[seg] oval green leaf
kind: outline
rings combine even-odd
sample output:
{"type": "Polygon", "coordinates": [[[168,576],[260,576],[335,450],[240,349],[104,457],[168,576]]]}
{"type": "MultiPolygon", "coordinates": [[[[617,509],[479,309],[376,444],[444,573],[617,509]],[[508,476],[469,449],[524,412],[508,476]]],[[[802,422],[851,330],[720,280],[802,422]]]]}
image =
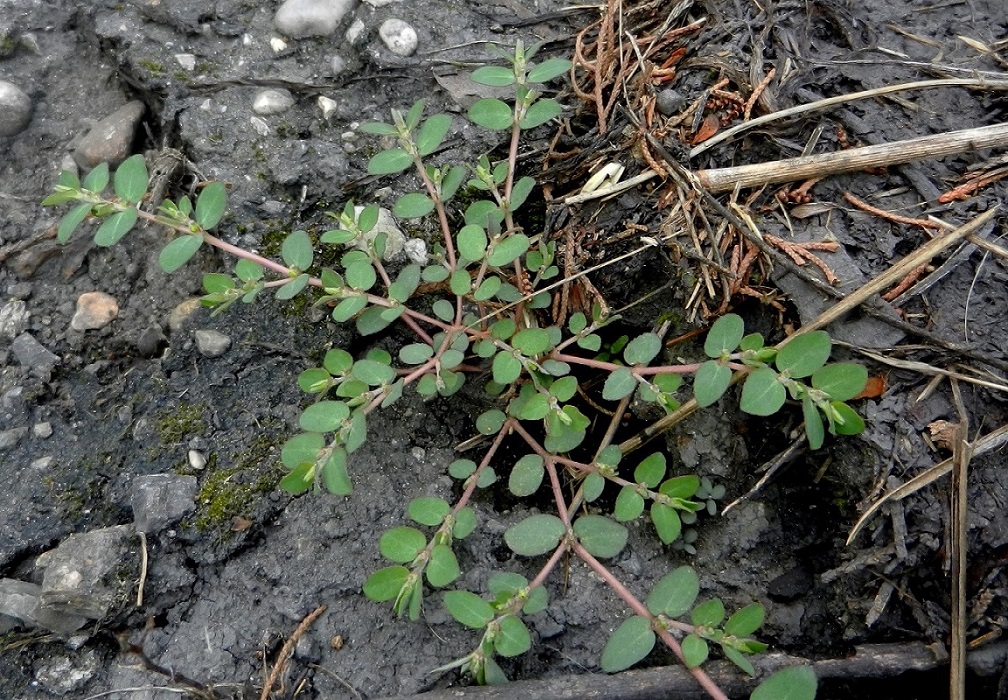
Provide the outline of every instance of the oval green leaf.
{"type": "Polygon", "coordinates": [[[165,273],[172,273],[180,268],[193,257],[203,243],[203,234],[194,234],[192,235],[181,235],[171,241],[164,247],[159,255],[159,265],[165,273]]]}
{"type": "Polygon", "coordinates": [[[485,98],[477,101],[470,108],[468,114],[471,121],[478,125],[491,130],[504,130],[511,129],[514,117],[512,108],[504,102],[494,98],[485,98]]]}
{"type": "Polygon", "coordinates": [[[473,71],[470,76],[473,81],[482,85],[494,87],[504,87],[514,84],[516,79],[513,70],[499,66],[483,66],[473,71]]]}
{"type": "Polygon", "coordinates": [[[732,614],[725,624],[724,630],[727,634],[739,637],[745,637],[752,634],[763,624],[765,612],[764,606],[758,603],[753,603],[732,614]]]}
{"type": "Polygon", "coordinates": [[[409,576],[409,570],[403,566],[391,566],[382,569],[372,574],[365,583],[363,589],[364,594],[371,600],[377,602],[385,602],[398,597],[409,576]]]}
{"type": "Polygon", "coordinates": [[[435,205],[429,196],[424,193],[415,192],[405,194],[398,198],[394,206],[393,211],[394,215],[403,219],[410,219],[419,218],[425,216],[434,210],[435,205]]]}
{"type": "Polygon", "coordinates": [[[829,335],[824,331],[814,331],[795,336],[788,343],[778,350],[775,363],[780,372],[787,372],[791,378],[801,378],[809,376],[824,366],[831,354],[831,341],[829,335]]]}
{"type": "Polygon", "coordinates": [[[558,517],[546,514],[540,514],[531,516],[510,527],[505,531],[504,538],[507,545],[515,553],[524,556],[535,556],[543,554],[556,548],[566,531],[564,524],[558,517]]]}
{"type": "Polygon", "coordinates": [[[620,367],[613,371],[607,378],[604,384],[602,394],[604,399],[612,401],[620,400],[633,392],[637,385],[637,381],[632,374],[630,369],[626,367],[620,367]]]}
{"type": "Polygon", "coordinates": [[[692,606],[699,592],[700,584],[699,579],[694,569],[688,566],[681,566],[659,579],[646,601],[647,608],[654,615],[663,614],[673,619],[677,618],[686,613],[692,606]]]}
{"type": "Polygon", "coordinates": [[[521,119],[519,124],[522,129],[531,129],[541,125],[561,115],[563,110],[560,104],[553,99],[546,98],[535,101],[526,111],[525,116],[521,119]]]}
{"type": "Polygon", "coordinates": [[[746,379],[743,388],[740,401],[741,410],[752,415],[767,416],[774,414],[782,407],[786,399],[786,390],[779,380],[777,373],[767,367],[761,367],[752,372],[746,379]]]}
{"type": "Polygon", "coordinates": [[[100,247],[107,247],[115,244],[132,229],[138,219],[138,212],[136,206],[132,206],[127,209],[111,215],[100,225],[94,236],[94,243],[100,247]]]}
{"type": "Polygon", "coordinates": [[[716,320],[710,330],[705,341],[704,351],[707,356],[716,359],[725,354],[734,352],[738,348],[744,333],[744,323],[741,317],[736,314],[727,314],[716,320]]]}
{"type": "Polygon", "coordinates": [[[436,497],[419,497],[411,500],[407,508],[407,513],[411,519],[420,524],[435,527],[441,525],[444,519],[451,511],[451,507],[444,499],[436,497]]]}
{"type": "Polygon", "coordinates": [[[432,116],[422,124],[416,137],[415,144],[421,157],[429,155],[439,148],[445,137],[451,125],[451,118],[445,114],[438,114],[432,116]]]}
{"type": "Polygon", "coordinates": [[[412,158],[407,152],[400,148],[392,148],[378,153],[369,160],[368,167],[368,173],[371,175],[384,175],[400,173],[410,167],[413,163],[412,158]]]}
{"type": "Polygon", "coordinates": [[[503,657],[513,657],[526,652],[531,646],[531,639],[528,629],[519,617],[510,615],[503,618],[500,622],[500,629],[498,634],[494,639],[494,650],[503,657]]]}
{"type": "Polygon", "coordinates": [[[146,193],[149,182],[148,173],[143,154],[136,154],[128,158],[117,168],[114,179],[114,191],[119,198],[131,203],[138,203],[146,193]]]}
{"type": "Polygon", "coordinates": [[[427,541],[426,536],[418,530],[412,527],[400,526],[391,529],[383,533],[379,541],[379,550],[383,556],[398,563],[412,562],[420,552],[426,547],[427,541]]]}
{"type": "Polygon", "coordinates": [[[288,266],[303,272],[311,266],[314,254],[312,243],[307,233],[301,229],[293,232],[284,239],[281,248],[281,257],[288,266]]]}
{"type": "Polygon", "coordinates": [[[625,485],[621,490],[617,497],[614,506],[613,514],[616,520],[622,522],[629,522],[639,517],[643,512],[645,505],[644,498],[637,492],[636,487],[629,485],[625,485]]]}
{"type": "Polygon", "coordinates": [[[613,673],[627,669],[645,658],[655,646],[656,636],[647,617],[635,616],[624,621],[609,638],[603,651],[600,663],[602,670],[608,673],[613,673]]]}
{"type": "Polygon", "coordinates": [[[524,253],[525,253],[529,245],[529,239],[525,234],[517,233],[509,236],[498,241],[494,244],[488,257],[489,264],[496,267],[501,267],[511,263],[524,253]]]}
{"type": "Polygon", "coordinates": [[[867,382],[868,376],[867,369],[862,365],[854,363],[832,363],[824,366],[812,374],[812,387],[828,394],[831,399],[838,401],[848,401],[862,392],[867,382]]]}
{"type": "Polygon", "coordinates": [[[465,626],[474,629],[483,628],[495,617],[495,613],[491,605],[478,596],[468,591],[460,590],[446,592],[443,597],[444,604],[449,613],[456,621],[465,626]]]}
{"type": "Polygon", "coordinates": [[[775,672],[760,684],[750,695],[750,700],[814,700],[817,690],[817,678],[813,669],[806,666],[800,666],[783,669],[775,672]]]}
{"type": "Polygon", "coordinates": [[[573,529],[580,542],[589,553],[598,558],[612,558],[621,552],[627,543],[628,531],[626,527],[606,517],[598,515],[586,515],[579,518],[574,522],[573,529]]]}
{"type": "Polygon", "coordinates": [[[661,340],[655,333],[645,333],[631,340],[624,349],[624,359],[629,364],[639,364],[646,365],[660,353],[662,346],[661,340]]]}
{"type": "Polygon", "coordinates": [[[193,218],[204,230],[209,230],[217,225],[224,213],[227,199],[227,188],[223,183],[214,181],[208,184],[203,188],[198,197],[193,218]]]}
{"type": "Polygon", "coordinates": [[[456,580],[460,574],[458,562],[451,548],[444,544],[438,544],[433,547],[430,560],[426,568],[426,576],[430,585],[439,588],[446,586],[456,580]]]}
{"type": "Polygon", "coordinates": [[[703,639],[693,634],[685,636],[681,644],[681,648],[686,666],[689,668],[696,668],[703,664],[709,656],[709,648],[707,642],[703,639]]]}
{"type": "Polygon", "coordinates": [[[695,399],[700,407],[707,407],[718,401],[731,384],[732,372],[728,367],[720,364],[713,359],[702,363],[694,378],[693,386],[695,399]]]}

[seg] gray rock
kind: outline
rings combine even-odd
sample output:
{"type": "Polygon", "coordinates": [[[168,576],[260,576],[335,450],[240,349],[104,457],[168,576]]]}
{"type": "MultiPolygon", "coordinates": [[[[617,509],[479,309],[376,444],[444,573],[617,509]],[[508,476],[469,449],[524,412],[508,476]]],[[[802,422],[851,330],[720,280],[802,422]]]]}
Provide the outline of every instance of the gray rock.
{"type": "Polygon", "coordinates": [[[35,677],[40,686],[51,694],[58,696],[64,696],[80,689],[94,677],[100,668],[100,659],[96,651],[92,649],[85,649],[78,652],[72,652],[68,650],[62,650],[47,656],[35,666],[35,677]]]}
{"type": "Polygon", "coordinates": [[[159,325],[152,325],[144,329],[139,335],[135,343],[138,352],[141,356],[149,358],[153,357],[159,353],[167,340],[159,325]]]}
{"type": "Polygon", "coordinates": [[[118,316],[119,308],[116,299],[110,295],[102,292],[87,292],[80,295],[77,301],[76,310],[70,324],[73,329],[79,331],[101,329],[107,325],[118,316]]]}
{"type": "Polygon", "coordinates": [[[16,627],[40,627],[59,634],[68,634],[79,629],[87,622],[86,618],[57,614],[40,607],[41,585],[5,578],[0,580],[0,634],[16,627]]]}
{"type": "Polygon", "coordinates": [[[215,358],[222,356],[230,348],[231,342],[230,337],[218,331],[212,330],[198,330],[194,333],[197,348],[204,357],[215,358]]]}
{"type": "Polygon", "coordinates": [[[129,526],[114,526],[71,536],[56,548],[38,556],[35,564],[37,569],[44,569],[40,607],[53,613],[84,617],[95,620],[104,619],[117,606],[125,603],[136,576],[128,570],[134,563],[130,553],[130,541],[134,530],[129,526]]]}
{"type": "Polygon", "coordinates": [[[52,436],[53,432],[53,428],[51,422],[41,422],[33,425],[32,431],[34,436],[42,439],[46,439],[52,436]]]}
{"type": "Polygon", "coordinates": [[[277,30],[290,37],[299,38],[314,36],[326,36],[333,33],[340,22],[353,8],[354,0],[286,0],[276,13],[274,23],[277,30]]]}
{"type": "Polygon", "coordinates": [[[196,477],[171,474],[160,474],[133,478],[132,485],[132,506],[134,514],[134,523],[137,531],[149,534],[157,532],[176,522],[195,509],[194,499],[198,486],[196,477]]]}
{"type": "Polygon", "coordinates": [[[656,98],[656,105],[659,112],[663,115],[670,116],[677,112],[685,104],[685,98],[678,91],[669,88],[659,91],[656,98]]]}
{"type": "Polygon", "coordinates": [[[0,307],[0,339],[11,340],[26,330],[30,316],[25,301],[18,299],[12,299],[0,307]]]}
{"type": "Polygon", "coordinates": [[[387,48],[396,55],[403,56],[410,56],[416,51],[418,43],[417,33],[413,27],[399,18],[390,18],[383,23],[379,30],[379,36],[387,48]]]}
{"type": "Polygon", "coordinates": [[[17,336],[11,344],[11,350],[14,356],[20,364],[38,375],[50,372],[60,361],[59,357],[48,350],[29,333],[25,332],[17,336]]]}
{"type": "MultiPolygon", "coordinates": [[[[362,250],[367,250],[367,245],[380,233],[385,233],[387,238],[384,259],[389,262],[399,256],[405,247],[406,237],[400,228],[391,212],[385,208],[380,208],[378,219],[374,227],[363,236],[364,240],[358,241],[356,245],[362,250]]],[[[359,216],[364,206],[355,206],[355,216],[359,216]]]]}
{"type": "Polygon", "coordinates": [[[73,154],[75,160],[81,168],[89,169],[103,162],[108,162],[114,166],[122,162],[130,153],[136,130],[145,111],[145,105],[139,101],[131,101],[97,123],[78,143],[73,154]]]}
{"type": "Polygon", "coordinates": [[[0,80],[0,137],[6,137],[15,136],[26,128],[31,121],[32,109],[32,102],[28,95],[17,86],[9,82],[0,80]]]}
{"type": "Polygon", "coordinates": [[[253,103],[253,111],[259,115],[271,115],[285,112],[296,103],[294,98],[288,90],[282,89],[269,89],[259,92],[255,97],[253,103]]]}
{"type": "Polygon", "coordinates": [[[28,427],[17,427],[0,431],[0,451],[6,450],[14,447],[28,432],[28,427]]]}

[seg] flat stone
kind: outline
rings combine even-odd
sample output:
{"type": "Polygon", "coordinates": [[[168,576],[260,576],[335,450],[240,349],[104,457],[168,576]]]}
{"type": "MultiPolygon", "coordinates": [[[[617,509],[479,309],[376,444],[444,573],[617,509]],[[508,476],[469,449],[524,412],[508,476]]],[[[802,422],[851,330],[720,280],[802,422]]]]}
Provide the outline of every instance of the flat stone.
{"type": "Polygon", "coordinates": [[[212,358],[216,358],[221,356],[227,352],[231,345],[231,341],[230,337],[218,331],[212,330],[198,330],[194,333],[197,348],[204,357],[212,358]]]}
{"type": "Polygon", "coordinates": [[[26,330],[30,317],[26,302],[20,299],[12,299],[0,307],[0,339],[4,339],[11,340],[26,330]]]}
{"type": "Polygon", "coordinates": [[[17,86],[9,82],[0,80],[0,137],[8,137],[15,136],[26,128],[31,121],[32,111],[32,103],[30,97],[17,86]]]}
{"type": "Polygon", "coordinates": [[[253,111],[259,115],[268,115],[279,114],[285,112],[296,103],[294,98],[288,90],[280,89],[270,89],[259,92],[255,97],[253,103],[253,111]]]}
{"type": "Polygon", "coordinates": [[[180,53],[174,55],[176,62],[183,68],[188,71],[193,71],[196,66],[196,55],[189,53],[180,53]]]}
{"type": "Polygon", "coordinates": [[[94,620],[100,620],[106,617],[115,605],[127,599],[126,590],[133,585],[133,574],[124,575],[123,567],[133,563],[130,553],[130,541],[133,535],[133,528],[122,525],[72,535],[56,548],[41,555],[36,559],[36,568],[44,569],[40,609],[54,613],[84,617],[94,620]]]}
{"type": "Polygon", "coordinates": [[[0,633],[19,627],[29,628],[37,627],[61,634],[69,634],[79,629],[86,624],[87,619],[82,617],[61,615],[40,608],[41,585],[5,578],[0,580],[0,633]]]}
{"type": "Polygon", "coordinates": [[[354,0],[286,0],[277,11],[274,20],[274,24],[277,30],[291,38],[301,38],[315,36],[326,36],[332,34],[342,20],[354,6],[354,0]]]}
{"type": "MultiPolygon", "coordinates": [[[[357,242],[357,247],[366,251],[368,246],[379,233],[385,233],[387,238],[384,259],[389,262],[399,256],[403,251],[406,241],[406,236],[398,225],[390,210],[380,207],[378,219],[374,227],[363,236],[363,240],[357,242]]],[[[359,216],[364,206],[355,206],[355,216],[359,216]]]]}
{"type": "Polygon", "coordinates": [[[81,168],[90,169],[104,161],[115,167],[129,156],[136,131],[145,110],[144,104],[139,101],[131,101],[111,114],[99,121],[78,143],[73,153],[75,161],[81,168]]]}
{"type": "Polygon", "coordinates": [[[48,655],[35,666],[35,679],[50,695],[65,696],[79,690],[98,673],[101,661],[95,649],[85,649],[78,651],[60,650],[48,655]]]}
{"type": "Polygon", "coordinates": [[[76,311],[71,321],[71,326],[74,330],[83,331],[103,328],[118,316],[119,308],[116,299],[110,295],[102,292],[87,292],[78,297],[76,311]]]}
{"type": "Polygon", "coordinates": [[[159,474],[134,478],[132,484],[132,506],[134,514],[134,523],[137,531],[149,534],[157,532],[173,524],[195,509],[194,499],[198,488],[197,479],[192,476],[184,476],[173,474],[159,474]]]}
{"type": "Polygon", "coordinates": [[[17,427],[0,431],[0,451],[6,450],[16,446],[19,441],[28,433],[28,427],[17,427]]]}
{"type": "Polygon", "coordinates": [[[28,332],[24,332],[17,336],[11,344],[11,351],[21,366],[25,367],[37,374],[43,374],[51,371],[60,361],[59,357],[47,349],[28,332]]]}
{"type": "Polygon", "coordinates": [[[53,428],[51,422],[41,422],[33,425],[32,431],[34,436],[42,439],[46,439],[52,436],[53,432],[53,428]]]}
{"type": "Polygon", "coordinates": [[[415,29],[403,20],[396,18],[390,18],[383,23],[379,30],[379,36],[387,48],[393,53],[400,56],[410,56],[416,51],[418,44],[418,38],[415,29]]]}

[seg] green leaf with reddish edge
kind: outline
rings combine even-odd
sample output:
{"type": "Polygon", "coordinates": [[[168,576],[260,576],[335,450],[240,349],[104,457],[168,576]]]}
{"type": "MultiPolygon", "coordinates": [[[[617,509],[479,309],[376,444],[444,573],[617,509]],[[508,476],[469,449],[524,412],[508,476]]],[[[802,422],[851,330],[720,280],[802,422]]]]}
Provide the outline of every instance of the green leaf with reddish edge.
{"type": "Polygon", "coordinates": [[[495,617],[495,613],[491,605],[475,594],[468,591],[459,590],[446,592],[443,596],[444,604],[450,615],[459,623],[472,629],[480,629],[484,627],[495,617]]]}
{"type": "Polygon", "coordinates": [[[472,105],[468,112],[469,119],[479,126],[492,130],[506,130],[512,127],[514,115],[511,106],[501,100],[493,98],[485,98],[479,100],[472,105]]]}
{"type": "Polygon", "coordinates": [[[451,118],[446,114],[436,114],[427,119],[421,126],[415,138],[415,143],[418,152],[421,157],[429,155],[440,147],[451,125],[451,118]]]}
{"type": "Polygon", "coordinates": [[[512,551],[522,556],[535,556],[543,554],[556,548],[566,531],[564,524],[558,517],[546,514],[530,516],[508,528],[504,534],[505,542],[512,551]]]}
{"type": "Polygon", "coordinates": [[[94,243],[100,247],[108,247],[116,243],[131,230],[136,223],[139,213],[134,205],[122,211],[117,212],[108,217],[99,227],[94,236],[94,243]]]}
{"type": "Polygon", "coordinates": [[[815,700],[817,689],[817,678],[813,669],[807,666],[797,666],[776,671],[762,682],[750,695],[750,700],[815,700]]]}
{"type": "Polygon", "coordinates": [[[646,601],[646,606],[651,613],[655,615],[663,614],[672,619],[678,618],[690,610],[699,592],[700,586],[699,579],[694,569],[688,566],[680,566],[664,576],[656,583],[646,601]]]}
{"type": "Polygon", "coordinates": [[[553,99],[544,98],[536,101],[527,109],[525,115],[520,121],[519,125],[521,129],[532,129],[560,116],[563,112],[561,105],[553,99]]]}
{"type": "Polygon", "coordinates": [[[199,226],[208,231],[215,227],[224,214],[227,200],[227,188],[222,182],[211,182],[204,187],[198,197],[193,218],[199,226]]]}
{"type": "Polygon", "coordinates": [[[398,563],[412,562],[420,552],[426,547],[427,539],[422,532],[412,527],[400,526],[388,530],[381,535],[379,542],[379,550],[383,556],[398,563]]]}
{"type": "Polygon", "coordinates": [[[752,415],[767,416],[774,414],[782,407],[786,400],[786,390],[779,380],[777,373],[767,367],[762,367],[753,371],[746,377],[741,396],[740,403],[741,410],[752,415]]]}
{"type": "Polygon", "coordinates": [[[387,150],[381,151],[371,158],[368,164],[368,173],[371,175],[386,175],[399,173],[410,167],[413,163],[412,157],[405,151],[400,148],[393,148],[387,150]]]}
{"type": "Polygon", "coordinates": [[[199,234],[181,235],[172,240],[164,247],[159,255],[159,265],[165,273],[171,273],[179,269],[195,255],[203,243],[203,235],[199,234]]]}
{"type": "Polygon", "coordinates": [[[720,364],[713,359],[702,363],[695,376],[693,383],[694,397],[700,407],[707,407],[718,401],[731,384],[732,372],[730,368],[720,364]]]}
{"type": "Polygon", "coordinates": [[[385,602],[397,598],[406,582],[410,572],[405,566],[390,566],[373,573],[364,584],[363,593],[371,600],[377,602],[385,602]]]}
{"type": "Polygon", "coordinates": [[[650,510],[651,519],[659,536],[663,543],[669,544],[678,538],[681,533],[681,520],[675,509],[670,506],[659,503],[653,503],[650,510]]]}
{"type": "Polygon", "coordinates": [[[811,375],[825,365],[831,353],[831,341],[829,335],[824,331],[813,331],[795,336],[786,344],[778,350],[775,362],[777,369],[782,372],[786,372],[791,378],[803,378],[811,375]]]}
{"type": "Polygon", "coordinates": [[[627,669],[645,658],[655,646],[656,636],[647,617],[635,616],[624,621],[609,638],[604,648],[600,663],[602,670],[608,673],[613,673],[627,669]]]}
{"type": "Polygon", "coordinates": [[[67,213],[61,220],[57,230],[57,239],[59,243],[65,244],[82,221],[87,217],[91,210],[93,204],[85,203],[76,206],[67,213]]]}
{"type": "Polygon", "coordinates": [[[726,314],[715,321],[710,330],[705,341],[704,351],[707,356],[716,359],[725,354],[730,354],[738,348],[744,333],[744,323],[740,316],[733,314],[726,314]]]}
{"type": "Polygon", "coordinates": [[[431,557],[425,571],[428,582],[436,588],[441,588],[455,581],[460,576],[460,569],[455,555],[450,547],[444,544],[437,544],[432,548],[431,557]]]}
{"type": "Polygon", "coordinates": [[[867,369],[863,365],[852,363],[833,363],[826,365],[813,373],[811,381],[813,387],[828,394],[831,399],[842,402],[852,399],[863,391],[868,379],[867,369]]]}

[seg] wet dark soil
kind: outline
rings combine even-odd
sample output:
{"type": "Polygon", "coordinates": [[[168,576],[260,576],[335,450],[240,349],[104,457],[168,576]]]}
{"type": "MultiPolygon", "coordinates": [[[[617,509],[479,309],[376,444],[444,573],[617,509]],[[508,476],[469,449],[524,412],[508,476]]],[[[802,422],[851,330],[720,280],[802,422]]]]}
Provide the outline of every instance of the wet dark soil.
{"type": "MultiPolygon", "coordinates": [[[[143,229],[112,249],[93,249],[84,236],[64,249],[43,238],[62,213],[41,207],[77,137],[132,98],[148,109],[134,151],[179,147],[202,176],[231,184],[224,237],[265,249],[284,231],[319,228],[349,198],[391,204],[397,183],[366,177],[367,143],[352,127],[422,97],[457,116],[445,159],[468,160],[501,144],[463,121],[444,74],[484,59],[483,42],[545,41],[544,51],[570,56],[573,37],[598,14],[522,3],[481,4],[441,0],[355,8],[332,37],[296,40],[274,52],[273,3],[0,1],[0,26],[14,47],[0,58],[0,78],[19,84],[34,100],[33,122],[22,134],[0,140],[0,302],[23,301],[29,316],[22,329],[60,359],[53,369],[24,367],[0,336],[0,431],[28,427],[27,434],[0,454],[7,497],[0,501],[0,577],[33,581],[35,557],[76,533],[132,522],[131,485],[136,476],[182,472],[198,478],[196,510],[182,522],[147,538],[149,565],[143,602],[67,641],[40,630],[13,629],[0,636],[0,698],[179,697],[178,673],[225,696],[256,697],[282,640],[319,604],[328,608],[298,643],[278,698],[400,697],[460,685],[457,674],[429,671],[470,651],[476,636],[454,623],[432,594],[420,623],[408,624],[360,594],[365,577],[381,566],[377,534],[404,521],[405,494],[455,495],[447,467],[486,402],[479,396],[426,403],[412,395],[373,417],[369,441],[353,460],[354,495],[292,498],[279,491],[279,446],[295,429],[304,397],[295,385],[299,371],[317,364],[327,348],[395,347],[400,336],[364,340],[320,314],[264,301],[213,317],[204,309],[170,325],[171,311],[200,292],[201,273],[221,269],[224,261],[210,252],[171,277],[158,268],[161,233],[143,229]],[[116,297],[120,315],[104,329],[81,332],[69,328],[77,297],[95,289],[116,297]],[[379,42],[376,28],[390,15],[410,21],[420,36],[420,50],[410,58],[393,57],[379,42]],[[291,89],[297,102],[260,134],[251,119],[254,94],[276,85],[291,89]],[[195,346],[195,330],[216,330],[231,337],[230,351],[208,359],[195,346]],[[139,646],[165,677],[119,650],[123,638],[139,646]],[[356,18],[367,30],[356,43],[343,35],[356,18]],[[178,52],[198,57],[192,72],[176,62],[178,52]],[[317,97],[335,100],[334,113],[324,119],[317,97]],[[195,470],[193,450],[208,460],[195,470]]],[[[802,452],[778,478],[728,514],[699,521],[694,554],[661,545],[640,527],[611,569],[638,593],[682,561],[698,569],[705,597],[720,596],[730,609],[758,600],[768,608],[761,636],[773,649],[809,659],[843,659],[864,643],[948,645],[948,480],[941,480],[882,512],[849,547],[846,534],[868,504],[949,455],[925,439],[934,420],[957,421],[948,384],[914,370],[868,362],[872,373],[888,382],[884,394],[856,403],[869,429],[815,453],[802,452]]],[[[991,76],[1006,68],[1008,23],[1001,0],[941,3],[882,0],[874,3],[696,2],[687,17],[708,17],[672,87],[689,103],[724,75],[777,74],[759,111],[925,77],[991,76]]],[[[936,202],[968,170],[1002,154],[976,152],[935,161],[828,178],[811,190],[821,212],[801,219],[766,192],[749,203],[762,231],[790,240],[837,240],[842,251],[821,258],[844,275],[838,288],[849,292],[925,242],[928,234],[851,209],[844,191],[909,216],[937,215],[957,225],[1008,199],[1002,182],[949,206],[936,202]]],[[[900,304],[904,320],[973,354],[958,354],[874,320],[848,317],[829,330],[851,345],[1005,384],[1008,341],[1006,260],[973,248],[935,284],[900,304]]],[[[1008,103],[998,91],[943,88],[860,102],[756,131],[684,163],[696,170],[798,155],[818,130],[817,150],[896,140],[1003,121],[1008,103]]],[[[595,672],[607,634],[629,613],[589,569],[572,560],[562,579],[551,581],[549,610],[530,619],[534,649],[503,666],[514,680],[554,679],[554,697],[568,676],[595,672]]],[[[801,417],[755,422],[724,401],[652,443],[679,473],[698,473],[726,486],[724,504],[750,491],[763,465],[788,446],[801,417]]],[[[1008,626],[1004,563],[1008,545],[1008,480],[997,450],[972,460],[969,476],[969,638],[983,648],[1008,626]]],[[[627,305],[626,328],[643,328],[671,316],[681,331],[702,325],[682,308],[695,273],[671,245],[600,273],[592,279],[615,309],[627,305]]],[[[479,591],[494,570],[537,571],[503,547],[501,533],[530,507],[488,492],[474,503],[481,527],[457,547],[464,589],[479,591]]],[[[802,282],[778,274],[781,310],[738,296],[732,306],[775,340],[829,304],[802,282]]],[[[819,697],[930,698],[943,696],[947,669],[897,677],[824,682],[819,697]]],[[[656,205],[660,190],[647,185],[576,221],[614,231],[631,221],[654,235],[665,216],[656,205]]],[[[985,435],[1008,419],[1003,390],[962,383],[972,429],[985,435]]],[[[1006,673],[997,663],[970,677],[970,697],[1005,697],[1006,673]]],[[[571,139],[590,143],[591,110],[567,93],[561,98],[576,111],[571,139]]],[[[535,173],[553,130],[534,132],[524,166],[535,173]]],[[[599,243],[579,262],[586,266],[626,251],[599,243]]],[[[995,241],[1006,233],[1005,214],[980,234],[995,241]]],[[[648,167],[627,150],[619,154],[631,175],[648,167]]],[[[553,183],[558,196],[581,187],[573,181],[553,183]]],[[[654,665],[673,661],[656,651],[654,665]]]]}

